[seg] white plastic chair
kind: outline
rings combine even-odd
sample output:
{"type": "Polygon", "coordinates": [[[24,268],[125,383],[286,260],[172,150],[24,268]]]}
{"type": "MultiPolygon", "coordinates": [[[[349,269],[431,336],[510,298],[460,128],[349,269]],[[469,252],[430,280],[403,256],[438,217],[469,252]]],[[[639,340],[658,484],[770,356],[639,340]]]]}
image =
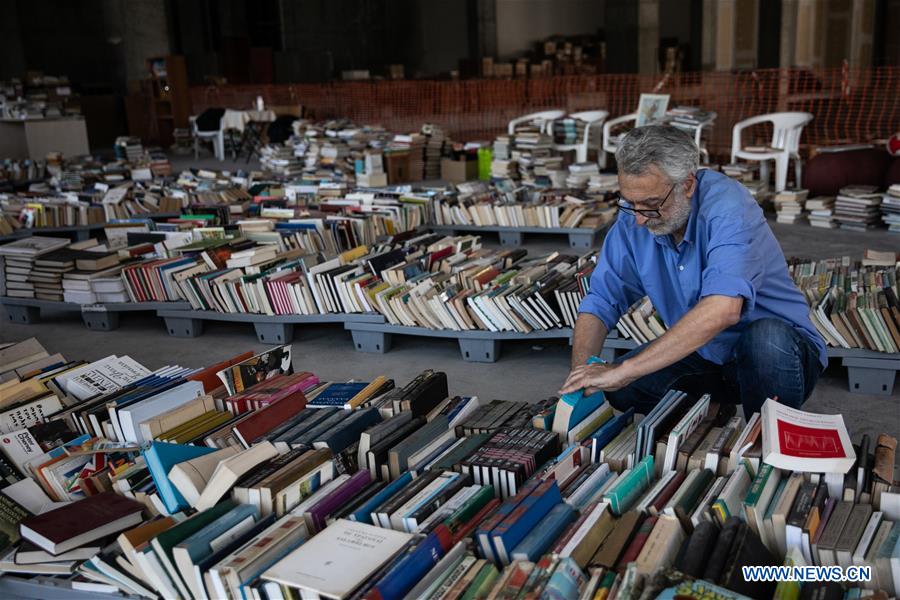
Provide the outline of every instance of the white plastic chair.
{"type": "Polygon", "coordinates": [[[561,110],[547,110],[528,114],[509,121],[508,126],[508,134],[514,134],[516,126],[523,123],[533,123],[538,126],[541,133],[546,133],[550,122],[565,115],[565,111],[561,110]]]}
{"type": "MultiPolygon", "coordinates": [[[[586,124],[583,139],[573,144],[553,144],[556,150],[562,152],[574,150],[576,154],[576,162],[582,163],[587,161],[589,148],[593,147],[599,149],[598,160],[600,168],[606,168],[606,155],[602,148],[602,132],[595,132],[592,136],[591,130],[602,126],[609,114],[608,111],[599,110],[570,113],[568,117],[576,119],[586,124]],[[598,133],[600,133],[600,144],[597,143],[598,133]]],[[[549,122],[549,135],[553,135],[553,121],[549,122]]]]}
{"type": "Polygon", "coordinates": [[[197,161],[199,154],[199,144],[201,140],[212,142],[213,150],[215,157],[220,161],[225,161],[225,149],[224,130],[221,125],[220,120],[220,128],[215,131],[200,131],[197,127],[196,120],[198,116],[190,116],[190,120],[194,142],[194,156],[197,161]]]}
{"type": "Polygon", "coordinates": [[[603,126],[602,145],[603,152],[615,155],[619,142],[619,133],[613,134],[613,129],[618,128],[628,123],[634,123],[637,119],[639,113],[636,112],[624,115],[606,121],[603,126]]]}
{"type": "Polygon", "coordinates": [[[794,158],[796,183],[799,188],[801,184],[802,166],[799,154],[799,142],[803,129],[813,118],[812,114],[804,112],[782,112],[760,115],[738,122],[733,128],[731,162],[735,163],[738,158],[746,160],[760,162],[760,175],[763,182],[768,182],[769,175],[768,161],[775,160],[775,192],[783,191],[786,187],[789,160],[794,158]],[[770,121],[773,125],[773,134],[769,146],[771,150],[755,151],[743,149],[741,142],[741,133],[745,128],[770,121]]]}
{"type": "MultiPolygon", "coordinates": [[[[638,114],[635,112],[606,121],[603,128],[603,149],[605,153],[615,154],[619,143],[620,133],[613,134],[613,129],[626,124],[636,122],[638,114]]],[[[703,129],[711,128],[715,121],[715,114],[712,119],[693,129],[694,140],[697,145],[704,163],[709,164],[709,153],[702,140],[703,129]]]]}

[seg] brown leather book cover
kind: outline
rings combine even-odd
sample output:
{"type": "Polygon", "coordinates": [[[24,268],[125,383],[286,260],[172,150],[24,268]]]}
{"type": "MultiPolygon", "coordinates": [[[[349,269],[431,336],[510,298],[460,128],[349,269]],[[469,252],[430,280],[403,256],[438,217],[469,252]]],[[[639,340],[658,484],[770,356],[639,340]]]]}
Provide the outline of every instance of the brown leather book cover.
{"type": "Polygon", "coordinates": [[[642,515],[636,511],[628,511],[617,520],[610,534],[599,548],[589,563],[592,566],[599,566],[609,569],[613,568],[617,563],[619,558],[631,540],[633,535],[641,523],[642,515]]]}
{"type": "Polygon", "coordinates": [[[140,503],[110,491],[82,499],[65,506],[28,518],[22,522],[23,532],[26,528],[51,541],[55,544],[59,544],[125,517],[142,511],[144,506],[140,503]]]}

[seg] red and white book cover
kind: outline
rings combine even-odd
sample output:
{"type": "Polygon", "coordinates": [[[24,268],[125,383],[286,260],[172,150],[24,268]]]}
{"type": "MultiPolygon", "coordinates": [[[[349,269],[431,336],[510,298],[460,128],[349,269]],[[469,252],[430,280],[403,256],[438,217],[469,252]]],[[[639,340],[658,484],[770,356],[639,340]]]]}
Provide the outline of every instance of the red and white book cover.
{"type": "Polygon", "coordinates": [[[806,412],[783,405],[772,399],[766,399],[761,412],[764,462],[778,468],[806,472],[835,472],[846,473],[856,461],[856,456],[842,416],[806,412]]]}

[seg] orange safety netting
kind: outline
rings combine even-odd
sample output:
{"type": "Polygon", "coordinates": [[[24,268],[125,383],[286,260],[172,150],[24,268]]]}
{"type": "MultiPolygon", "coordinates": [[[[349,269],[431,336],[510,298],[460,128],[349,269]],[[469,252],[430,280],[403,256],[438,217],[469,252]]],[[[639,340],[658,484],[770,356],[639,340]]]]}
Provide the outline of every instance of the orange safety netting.
{"type": "MultiPolygon", "coordinates": [[[[764,69],[742,72],[702,72],[660,76],[629,74],[605,74],[504,80],[480,79],[457,81],[404,80],[400,81],[341,81],[317,84],[197,86],[190,88],[194,114],[209,107],[250,108],[257,96],[262,96],[268,106],[302,106],[314,119],[348,118],[359,124],[378,124],[397,132],[415,131],[426,121],[440,125],[455,141],[487,140],[504,131],[509,120],[530,112],[556,108],[572,112],[595,109],[606,109],[612,117],[635,112],[641,92],[671,94],[670,105],[694,105],[719,114],[706,145],[717,160],[729,159],[732,126],[740,120],[763,113],[783,111],[807,111],[816,117],[805,130],[801,143],[804,147],[867,142],[888,137],[900,129],[900,66],[854,69],[846,67],[829,69],[764,69]]],[[[762,127],[754,141],[765,142],[766,131],[762,127]]]]}

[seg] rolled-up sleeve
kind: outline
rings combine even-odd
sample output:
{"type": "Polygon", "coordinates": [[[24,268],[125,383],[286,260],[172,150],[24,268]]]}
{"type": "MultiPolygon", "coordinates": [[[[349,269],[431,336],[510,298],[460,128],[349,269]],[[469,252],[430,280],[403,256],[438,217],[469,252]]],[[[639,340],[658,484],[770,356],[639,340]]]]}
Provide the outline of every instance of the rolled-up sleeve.
{"type": "Polygon", "coordinates": [[[634,265],[634,261],[625,239],[626,231],[621,221],[617,220],[606,237],[595,269],[590,279],[590,290],[580,304],[578,313],[589,313],[601,319],[609,332],[616,325],[619,319],[631,305],[645,295],[634,265]]]}
{"type": "Polygon", "coordinates": [[[763,280],[765,260],[759,254],[759,245],[754,243],[756,226],[749,226],[738,219],[720,217],[710,222],[710,232],[706,266],[702,273],[700,298],[715,295],[744,298],[743,314],[754,309],[757,291],[763,280]]]}

